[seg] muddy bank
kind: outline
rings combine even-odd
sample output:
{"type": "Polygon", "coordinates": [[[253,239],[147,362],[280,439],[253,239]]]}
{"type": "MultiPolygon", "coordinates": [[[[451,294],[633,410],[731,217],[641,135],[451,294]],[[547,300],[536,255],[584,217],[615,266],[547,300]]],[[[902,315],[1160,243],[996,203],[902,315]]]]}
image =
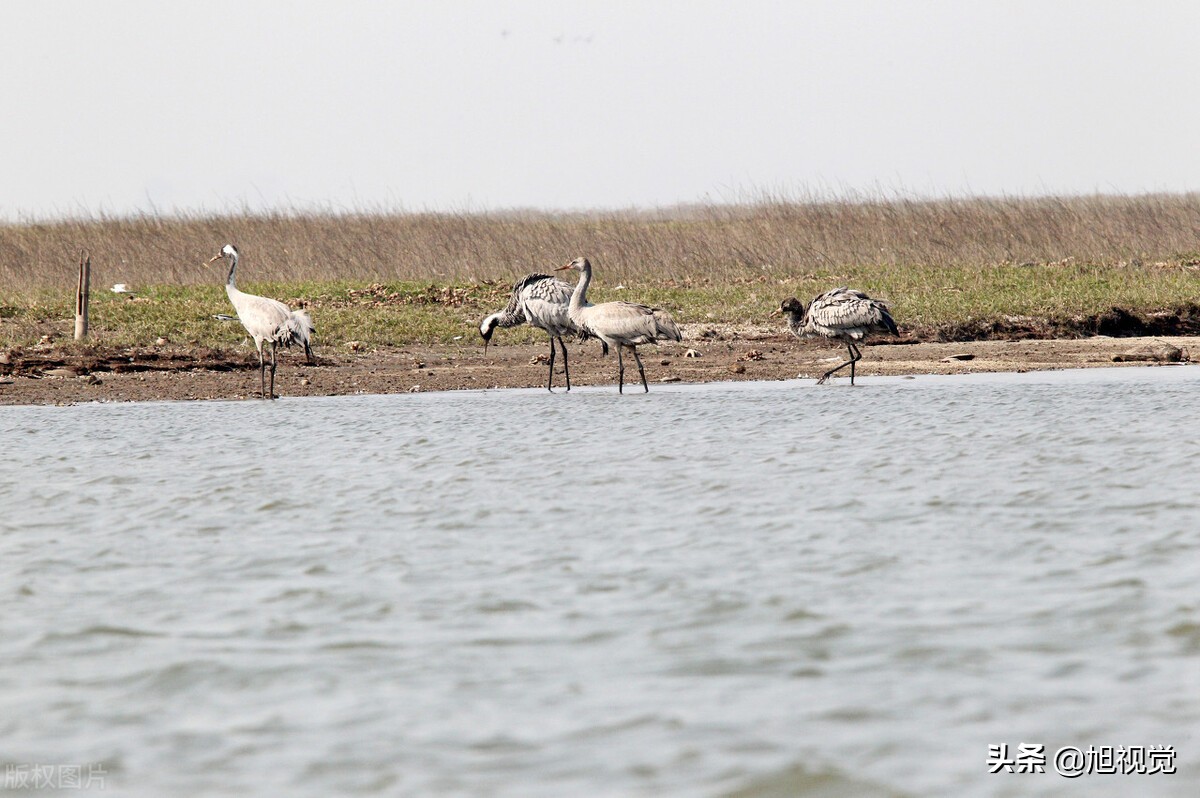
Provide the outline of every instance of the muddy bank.
{"type": "MultiPolygon", "coordinates": [[[[0,404],[48,404],[94,401],[128,401],[255,398],[258,394],[257,358],[252,347],[229,350],[169,346],[112,350],[96,347],[70,354],[56,347],[0,352],[0,404]]],[[[474,341],[446,345],[372,348],[360,350],[317,346],[317,364],[306,365],[302,351],[281,352],[275,392],[284,397],[546,386],[548,346],[544,343],[507,345],[498,337],[486,354],[474,341]]],[[[1054,340],[1023,339],[956,342],[918,341],[910,337],[867,345],[857,371],[861,375],[915,375],[1158,364],[1173,360],[1188,361],[1191,352],[1200,352],[1200,337],[1119,338],[1097,336],[1054,340]]],[[[800,342],[774,328],[687,326],[684,343],[641,348],[650,386],[671,382],[691,383],[730,380],[780,380],[817,376],[842,360],[846,349],[820,341],[800,342]]],[[[572,385],[616,385],[616,356],[602,357],[597,343],[569,343],[572,385]]],[[[565,380],[558,362],[554,386],[561,391],[565,380]]],[[[628,362],[626,380],[637,382],[636,368],[628,362]]]]}
{"type": "Polygon", "coordinates": [[[919,340],[951,342],[998,340],[1077,338],[1095,336],[1128,337],[1163,336],[1175,337],[1200,335],[1200,305],[1188,304],[1173,309],[1146,313],[1137,313],[1117,306],[1098,314],[1056,319],[1048,319],[1025,316],[1012,316],[914,328],[909,331],[909,335],[919,340]]]}

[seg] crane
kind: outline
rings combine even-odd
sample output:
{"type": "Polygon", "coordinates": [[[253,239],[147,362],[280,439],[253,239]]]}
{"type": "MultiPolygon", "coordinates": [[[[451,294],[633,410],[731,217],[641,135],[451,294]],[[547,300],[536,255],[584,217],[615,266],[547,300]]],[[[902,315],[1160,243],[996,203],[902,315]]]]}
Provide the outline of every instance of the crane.
{"type": "Polygon", "coordinates": [[[264,358],[263,345],[265,341],[271,344],[270,381],[270,398],[275,399],[274,384],[277,362],[277,349],[279,345],[290,347],[293,343],[303,345],[308,362],[313,363],[310,338],[315,329],[311,317],[304,309],[293,311],[284,304],[276,300],[243,292],[235,287],[235,273],[239,258],[239,252],[233,244],[226,244],[218,254],[209,260],[209,264],[224,258],[229,264],[226,292],[237,313],[238,318],[255,343],[260,362],[260,383],[262,399],[268,398],[265,376],[266,366],[264,358]]]}
{"type": "Polygon", "coordinates": [[[816,296],[806,309],[803,303],[793,297],[785,299],[775,313],[785,315],[790,331],[799,338],[822,337],[843,341],[847,345],[850,359],[822,375],[816,384],[822,384],[833,374],[849,365],[851,370],[851,385],[854,384],[856,362],[862,357],[856,343],[863,340],[867,334],[874,332],[898,335],[898,330],[885,301],[871,298],[861,291],[844,287],[839,287],[816,296]]]}
{"type": "Polygon", "coordinates": [[[620,301],[607,302],[595,305],[587,301],[586,293],[592,278],[592,266],[586,257],[578,257],[557,270],[573,269],[581,273],[570,298],[568,316],[579,329],[598,338],[606,345],[616,345],[619,368],[619,392],[623,393],[623,366],[622,349],[627,346],[633,353],[645,391],[649,392],[642,362],[635,347],[661,340],[682,341],[682,334],[667,312],[644,305],[620,301]]]}
{"type": "MultiPolygon", "coordinates": [[[[484,318],[479,328],[486,350],[495,329],[512,327],[527,322],[532,326],[546,331],[550,337],[550,351],[549,374],[547,387],[552,393],[552,386],[556,339],[561,347],[566,381],[566,390],[570,391],[570,382],[567,350],[563,339],[564,335],[581,335],[580,330],[571,321],[568,314],[568,304],[574,287],[570,284],[545,274],[532,273],[514,282],[508,305],[503,309],[484,318]]],[[[602,343],[607,354],[607,345],[602,343]]]]}

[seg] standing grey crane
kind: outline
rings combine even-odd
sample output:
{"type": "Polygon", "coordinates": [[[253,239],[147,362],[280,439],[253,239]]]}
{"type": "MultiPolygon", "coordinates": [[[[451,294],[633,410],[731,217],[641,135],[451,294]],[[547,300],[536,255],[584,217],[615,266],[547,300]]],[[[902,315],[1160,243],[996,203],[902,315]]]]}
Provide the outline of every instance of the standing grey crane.
{"type": "Polygon", "coordinates": [[[592,266],[585,257],[578,257],[558,270],[572,269],[580,272],[580,277],[571,295],[568,314],[571,321],[581,330],[598,338],[607,345],[616,345],[619,368],[619,392],[623,393],[623,366],[622,349],[627,346],[633,352],[645,391],[649,391],[642,363],[636,347],[642,344],[654,343],[659,340],[682,341],[681,332],[670,316],[664,311],[644,305],[620,301],[607,302],[596,305],[587,302],[586,292],[592,278],[592,266]]]}
{"type": "Polygon", "coordinates": [[[238,264],[239,253],[236,247],[227,243],[218,254],[209,260],[210,264],[223,258],[229,261],[229,270],[226,285],[226,292],[237,313],[238,318],[253,339],[260,359],[260,383],[262,399],[268,398],[265,376],[266,367],[263,350],[264,340],[271,343],[270,384],[270,398],[275,399],[274,384],[277,362],[277,346],[289,347],[294,343],[303,345],[309,363],[313,362],[309,338],[315,329],[310,315],[303,309],[293,311],[277,300],[242,292],[235,287],[235,270],[238,264]]]}
{"type": "Polygon", "coordinates": [[[785,299],[775,313],[785,315],[790,331],[801,339],[817,336],[844,341],[848,348],[850,359],[822,375],[816,384],[822,384],[833,374],[849,365],[851,369],[851,385],[855,384],[855,363],[863,357],[854,342],[862,341],[869,332],[884,332],[898,336],[898,330],[886,302],[871,298],[862,292],[845,287],[839,287],[816,296],[806,310],[804,304],[794,297],[785,299]]]}
{"type": "MultiPolygon", "coordinates": [[[[563,340],[564,335],[580,334],[579,329],[571,321],[568,314],[568,306],[574,286],[546,274],[534,273],[520,279],[514,283],[508,305],[502,310],[487,316],[480,324],[479,331],[485,343],[485,352],[496,327],[512,327],[527,322],[532,326],[546,331],[550,337],[550,350],[549,373],[547,388],[552,392],[553,371],[555,356],[555,339],[561,347],[566,381],[566,390],[570,391],[570,382],[567,349],[563,340]]],[[[607,353],[607,344],[603,345],[607,353]]]]}

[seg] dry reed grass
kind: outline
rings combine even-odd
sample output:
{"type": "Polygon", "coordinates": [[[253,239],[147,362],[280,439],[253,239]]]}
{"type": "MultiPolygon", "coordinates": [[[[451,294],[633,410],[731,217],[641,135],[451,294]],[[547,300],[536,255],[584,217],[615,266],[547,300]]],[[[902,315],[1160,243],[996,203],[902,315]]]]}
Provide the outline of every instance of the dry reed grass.
{"type": "Polygon", "coordinates": [[[608,280],[735,281],[758,276],[794,277],[816,270],[919,265],[926,268],[1055,262],[1070,258],[1095,264],[1167,260],[1200,250],[1200,194],[1021,199],[883,200],[807,202],[765,201],[743,205],[690,206],[655,212],[576,214],[517,213],[308,216],[296,214],[207,218],[89,218],[47,223],[0,225],[0,290],[7,294],[71,284],[80,248],[91,251],[97,283],[186,284],[212,282],[215,273],[200,264],[230,240],[243,250],[245,279],[280,282],[422,280],[457,283],[509,279],[515,274],[557,266],[578,254],[586,254],[608,280]]]}

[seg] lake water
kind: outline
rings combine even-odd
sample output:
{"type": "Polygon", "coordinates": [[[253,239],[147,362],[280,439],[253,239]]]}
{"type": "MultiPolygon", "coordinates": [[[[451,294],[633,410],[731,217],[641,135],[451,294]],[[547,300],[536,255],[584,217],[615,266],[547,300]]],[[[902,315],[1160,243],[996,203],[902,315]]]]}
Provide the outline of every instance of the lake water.
{"type": "Polygon", "coordinates": [[[613,387],[552,395],[539,390],[255,401],[0,408],[0,778],[19,795],[37,766],[60,782],[74,774],[113,795],[857,796],[1197,795],[1200,763],[1200,366],[865,380],[857,387],[806,382],[660,386],[619,397],[613,387]],[[1061,746],[1174,746],[1176,775],[1083,775],[988,773],[989,744],[1043,744],[1050,760],[1061,746]]]}

